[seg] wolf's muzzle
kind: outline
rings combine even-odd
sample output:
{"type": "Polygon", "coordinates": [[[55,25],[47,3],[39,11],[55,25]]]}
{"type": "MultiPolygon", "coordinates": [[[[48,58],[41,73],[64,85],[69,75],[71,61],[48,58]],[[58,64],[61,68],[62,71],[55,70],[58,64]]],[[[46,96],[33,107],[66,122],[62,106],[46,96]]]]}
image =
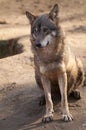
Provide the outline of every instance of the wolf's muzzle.
{"type": "Polygon", "coordinates": [[[36,43],[36,47],[41,48],[42,48],[48,45],[49,43],[49,41],[48,41],[45,46],[40,43],[36,43]]]}

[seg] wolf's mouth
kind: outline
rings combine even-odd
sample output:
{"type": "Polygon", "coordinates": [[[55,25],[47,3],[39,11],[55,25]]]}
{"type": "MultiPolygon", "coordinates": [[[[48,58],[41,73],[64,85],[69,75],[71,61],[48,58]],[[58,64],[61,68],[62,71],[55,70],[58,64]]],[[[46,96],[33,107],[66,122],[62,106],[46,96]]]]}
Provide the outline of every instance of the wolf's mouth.
{"type": "Polygon", "coordinates": [[[48,40],[47,45],[49,45],[49,41],[48,40]]]}

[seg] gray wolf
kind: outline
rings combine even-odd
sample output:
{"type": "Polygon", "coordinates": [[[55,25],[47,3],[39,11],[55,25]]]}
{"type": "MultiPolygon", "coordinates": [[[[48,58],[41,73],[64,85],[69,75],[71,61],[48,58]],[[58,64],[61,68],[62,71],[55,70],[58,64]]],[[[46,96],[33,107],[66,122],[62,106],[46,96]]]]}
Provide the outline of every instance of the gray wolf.
{"type": "Polygon", "coordinates": [[[51,92],[55,87],[58,88],[59,88],[61,96],[61,101],[62,119],[65,121],[72,121],[73,119],[73,117],[69,110],[67,96],[73,93],[74,97],[79,99],[80,97],[80,92],[79,88],[82,86],[83,80],[83,66],[80,60],[74,56],[74,55],[71,51],[69,46],[67,42],[63,31],[60,25],[59,18],[59,8],[57,4],[56,3],[49,13],[38,16],[34,16],[34,15],[27,11],[26,10],[26,15],[28,18],[30,22],[31,26],[31,42],[32,50],[34,55],[35,73],[35,78],[39,87],[44,90],[43,91],[45,96],[46,104],[46,112],[42,120],[44,122],[49,122],[53,120],[53,112],[54,112],[53,108],[53,104],[51,94],[53,92],[51,92]]]}

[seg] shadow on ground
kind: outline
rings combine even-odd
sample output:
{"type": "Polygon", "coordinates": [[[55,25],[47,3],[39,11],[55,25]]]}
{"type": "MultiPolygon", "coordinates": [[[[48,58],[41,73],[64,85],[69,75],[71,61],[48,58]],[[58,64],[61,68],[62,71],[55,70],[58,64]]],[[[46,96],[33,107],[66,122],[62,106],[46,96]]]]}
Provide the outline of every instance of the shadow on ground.
{"type": "Polygon", "coordinates": [[[15,39],[5,40],[1,40],[0,43],[0,58],[4,58],[10,56],[11,56],[22,53],[23,51],[23,45],[18,43],[17,41],[19,40],[16,38],[15,39]]]}
{"type": "MultiPolygon", "coordinates": [[[[42,126],[43,128],[43,130],[47,127],[47,124],[43,124],[41,121],[41,119],[44,114],[45,110],[45,106],[39,106],[40,92],[36,85],[33,85],[28,84],[24,85],[23,89],[21,89],[20,84],[17,88],[16,85],[17,84],[13,84],[9,86],[8,87],[1,90],[0,91],[0,97],[3,97],[0,100],[0,129],[3,130],[37,130],[35,129],[40,130],[40,126],[42,130],[42,126]],[[31,87],[33,86],[33,88],[31,87]]],[[[85,109],[82,105],[83,101],[83,97],[85,96],[86,89],[85,86],[82,90],[82,104],[81,101],[75,102],[77,101],[72,98],[70,98],[69,101],[70,111],[72,111],[74,115],[74,111],[78,110],[79,113],[79,109],[81,114],[81,110],[83,114],[85,109]],[[83,108],[83,112],[82,110],[83,108]]],[[[59,123],[61,126],[61,124],[65,125],[67,124],[62,121],[61,122],[61,117],[60,102],[60,98],[58,98],[55,103],[54,110],[55,108],[55,117],[54,122],[51,123],[48,127],[52,128],[51,127],[51,124],[54,123],[58,123],[58,130],[60,130],[59,123]]],[[[33,84],[32,82],[31,84],[33,84]]]]}

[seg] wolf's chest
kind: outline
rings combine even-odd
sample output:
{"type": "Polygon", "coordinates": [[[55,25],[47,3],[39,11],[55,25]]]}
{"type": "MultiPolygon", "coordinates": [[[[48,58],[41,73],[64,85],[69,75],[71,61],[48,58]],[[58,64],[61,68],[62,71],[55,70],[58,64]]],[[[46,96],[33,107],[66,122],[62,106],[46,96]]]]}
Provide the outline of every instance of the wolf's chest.
{"type": "Polygon", "coordinates": [[[40,73],[44,75],[49,79],[52,81],[57,81],[58,80],[58,76],[60,72],[60,71],[63,67],[63,64],[61,63],[54,62],[52,63],[51,63],[47,65],[41,65],[40,68],[40,73]]]}
{"type": "Polygon", "coordinates": [[[48,77],[48,80],[49,78],[51,82],[54,83],[58,82],[58,69],[54,69],[45,73],[46,77],[48,77]]]}

